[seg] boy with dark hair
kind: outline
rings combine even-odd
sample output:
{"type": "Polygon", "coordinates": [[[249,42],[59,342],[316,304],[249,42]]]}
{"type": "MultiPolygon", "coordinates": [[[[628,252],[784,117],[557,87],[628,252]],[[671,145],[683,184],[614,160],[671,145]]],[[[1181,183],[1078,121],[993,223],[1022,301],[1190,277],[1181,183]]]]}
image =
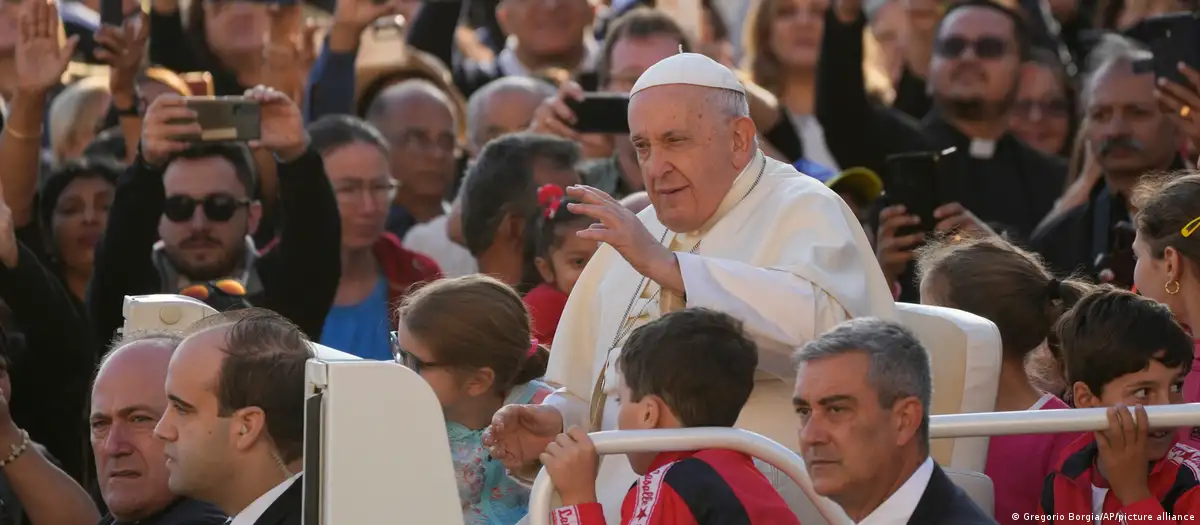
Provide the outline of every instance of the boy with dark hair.
{"type": "MultiPolygon", "coordinates": [[[[629,430],[733,426],[752,390],[758,361],[756,344],[743,333],[741,323],[726,314],[704,309],[688,309],[670,313],[633,331],[616,362],[620,376],[618,429],[629,430]]],[[[707,449],[701,451],[627,454],[633,470],[642,476],[627,493],[621,510],[621,523],[643,525],[740,523],[781,525],[798,524],[796,516],[747,455],[729,450],[707,449]]],[[[553,523],[563,525],[605,524],[604,512],[596,496],[597,453],[585,430],[574,426],[548,446],[540,458],[565,504],[553,512],[553,523]]]]}
{"type": "Polygon", "coordinates": [[[1108,429],[1084,435],[1067,448],[1056,471],[1047,476],[1039,509],[1044,517],[1099,514],[1124,516],[1103,521],[1131,525],[1146,523],[1175,523],[1177,515],[1186,520],[1200,512],[1200,451],[1178,442],[1176,429],[1151,429],[1143,405],[1182,404],[1182,385],[1193,361],[1193,342],[1165,306],[1132,293],[1105,286],[1084,297],[1064,315],[1056,329],[1061,345],[1066,374],[1078,408],[1108,407],[1108,429]],[[1129,405],[1137,406],[1132,414],[1129,405]]]}

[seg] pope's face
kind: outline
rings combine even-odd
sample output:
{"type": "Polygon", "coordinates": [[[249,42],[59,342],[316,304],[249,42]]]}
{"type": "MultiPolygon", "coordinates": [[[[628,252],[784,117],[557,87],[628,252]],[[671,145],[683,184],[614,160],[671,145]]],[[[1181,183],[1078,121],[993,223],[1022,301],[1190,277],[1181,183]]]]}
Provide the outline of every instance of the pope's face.
{"type": "Polygon", "coordinates": [[[628,112],[631,138],[649,197],[661,222],[674,232],[689,232],[699,229],[715,212],[740,171],[753,154],[753,124],[747,119],[733,118],[726,114],[719,104],[719,91],[692,85],[674,84],[653,87],[637,93],[631,100],[628,112]]]}

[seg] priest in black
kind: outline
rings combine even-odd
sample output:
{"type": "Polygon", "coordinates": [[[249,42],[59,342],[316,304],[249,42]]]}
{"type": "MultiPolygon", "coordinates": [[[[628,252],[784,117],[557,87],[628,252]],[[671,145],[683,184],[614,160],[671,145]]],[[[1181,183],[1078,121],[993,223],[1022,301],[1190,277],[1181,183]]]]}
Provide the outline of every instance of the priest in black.
{"type": "Polygon", "coordinates": [[[1155,80],[1152,72],[1136,73],[1132,63],[1150,57],[1150,53],[1124,37],[1109,35],[1092,54],[1082,93],[1085,115],[1084,129],[1104,175],[1083,205],[1052,219],[1037,229],[1031,241],[1032,247],[1046,258],[1048,264],[1061,276],[1078,272],[1100,280],[1128,286],[1132,281],[1131,225],[1133,213],[1128,203],[1132,189],[1144,174],[1185,168],[1178,151],[1181,137],[1178,128],[1168,115],[1162,112],[1154,95],[1155,80]]]}

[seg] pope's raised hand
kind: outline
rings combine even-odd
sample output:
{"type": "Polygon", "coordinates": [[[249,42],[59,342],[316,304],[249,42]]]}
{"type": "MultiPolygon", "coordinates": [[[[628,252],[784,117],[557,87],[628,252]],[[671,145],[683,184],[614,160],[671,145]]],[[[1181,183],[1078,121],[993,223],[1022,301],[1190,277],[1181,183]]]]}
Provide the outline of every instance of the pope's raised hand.
{"type": "Polygon", "coordinates": [[[568,209],[574,213],[588,216],[598,221],[586,229],[580,230],[577,234],[580,238],[602,242],[610,245],[636,270],[642,275],[653,280],[666,269],[675,266],[675,255],[649,232],[635,214],[606,193],[593,187],[580,185],[567,187],[567,194],[578,202],[568,204],[568,209]]]}
{"type": "Polygon", "coordinates": [[[536,460],[549,443],[553,442],[557,435],[563,431],[564,421],[560,412],[555,407],[544,405],[507,405],[498,410],[494,415],[491,423],[482,436],[482,442],[492,456],[500,461],[510,470],[516,472],[523,469],[529,463],[536,460]]]}

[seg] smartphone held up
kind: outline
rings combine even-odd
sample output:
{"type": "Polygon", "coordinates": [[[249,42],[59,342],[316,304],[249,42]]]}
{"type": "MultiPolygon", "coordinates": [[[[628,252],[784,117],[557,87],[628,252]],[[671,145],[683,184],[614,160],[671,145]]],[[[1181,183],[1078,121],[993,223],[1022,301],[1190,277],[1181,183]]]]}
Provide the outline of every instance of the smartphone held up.
{"type": "Polygon", "coordinates": [[[185,104],[196,116],[195,121],[201,129],[200,134],[178,137],[178,140],[189,142],[225,142],[230,141],[243,142],[259,140],[261,131],[261,107],[259,102],[240,96],[226,96],[222,97],[184,97],[185,104]]]}

